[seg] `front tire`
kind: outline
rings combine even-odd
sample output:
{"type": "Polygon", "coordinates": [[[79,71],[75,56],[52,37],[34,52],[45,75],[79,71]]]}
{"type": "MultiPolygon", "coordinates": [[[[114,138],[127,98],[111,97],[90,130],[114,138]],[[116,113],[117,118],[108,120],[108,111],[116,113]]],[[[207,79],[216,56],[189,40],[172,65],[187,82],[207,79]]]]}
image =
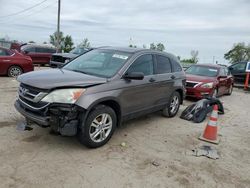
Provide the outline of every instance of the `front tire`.
{"type": "Polygon", "coordinates": [[[117,124],[117,118],[116,114],[112,108],[108,106],[102,105],[98,105],[95,109],[90,112],[85,122],[82,123],[82,127],[78,132],[78,137],[81,143],[90,148],[96,148],[102,146],[108,142],[112,136],[116,128],[117,124]]]}
{"type": "Polygon", "coordinates": [[[175,91],[171,96],[167,106],[168,107],[164,108],[162,112],[163,116],[168,117],[174,117],[177,113],[179,109],[181,100],[180,94],[179,93],[175,91]]]}
{"type": "Polygon", "coordinates": [[[16,77],[22,74],[23,73],[23,69],[22,71],[21,67],[17,66],[11,66],[10,68],[9,66],[8,72],[8,76],[11,77],[16,77]]]}
{"type": "Polygon", "coordinates": [[[228,88],[228,92],[227,95],[231,95],[233,91],[233,84],[231,84],[229,90],[228,88]]]}

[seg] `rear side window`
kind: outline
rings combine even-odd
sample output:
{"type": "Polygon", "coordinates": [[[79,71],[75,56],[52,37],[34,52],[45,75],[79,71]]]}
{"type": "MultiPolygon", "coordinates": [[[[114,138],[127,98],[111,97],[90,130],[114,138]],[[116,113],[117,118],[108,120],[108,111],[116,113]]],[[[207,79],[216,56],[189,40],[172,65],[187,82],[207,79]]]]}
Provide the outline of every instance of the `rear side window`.
{"type": "Polygon", "coordinates": [[[157,64],[157,68],[156,70],[157,74],[171,73],[172,72],[171,68],[171,64],[169,58],[163,56],[157,55],[156,56],[157,64]]]}
{"type": "Polygon", "coordinates": [[[48,53],[56,53],[56,50],[51,48],[52,49],[48,49],[48,53]]]}
{"type": "Polygon", "coordinates": [[[5,56],[9,55],[6,50],[0,49],[0,56],[5,56]]]}
{"type": "Polygon", "coordinates": [[[136,72],[140,72],[144,73],[145,76],[149,75],[153,75],[153,59],[152,55],[144,55],[140,56],[138,59],[137,58],[134,62],[130,67],[127,72],[127,73],[136,72]]]}
{"type": "Polygon", "coordinates": [[[50,48],[46,48],[42,47],[44,48],[40,47],[36,47],[36,52],[41,53],[54,53],[57,51],[54,49],[50,48]]]}
{"type": "Polygon", "coordinates": [[[173,72],[181,72],[182,71],[182,67],[181,67],[180,63],[173,59],[171,59],[172,64],[173,68],[173,72]]]}

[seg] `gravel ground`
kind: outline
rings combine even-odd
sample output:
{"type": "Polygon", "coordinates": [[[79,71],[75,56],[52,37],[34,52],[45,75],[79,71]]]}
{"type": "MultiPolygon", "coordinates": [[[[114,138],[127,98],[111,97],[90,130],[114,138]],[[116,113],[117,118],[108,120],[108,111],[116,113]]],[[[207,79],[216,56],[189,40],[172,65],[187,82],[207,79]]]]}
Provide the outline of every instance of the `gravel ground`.
{"type": "Polygon", "coordinates": [[[191,101],[185,101],[177,117],[169,119],[163,117],[157,113],[129,121],[116,131],[109,143],[99,149],[89,149],[83,146],[73,137],[63,137],[49,134],[49,129],[45,129],[34,126],[33,131],[20,132],[16,130],[17,122],[23,119],[15,110],[13,106],[16,96],[18,84],[15,79],[0,76],[0,176],[0,187],[16,187],[20,188],[35,187],[138,187],[235,187],[250,187],[250,123],[249,108],[250,94],[237,89],[229,96],[222,97],[225,109],[225,115],[219,115],[219,132],[221,139],[220,144],[215,146],[219,153],[220,159],[214,160],[203,157],[195,157],[191,155],[191,150],[200,145],[208,144],[197,139],[202,132],[207,122],[196,124],[180,119],[179,115],[191,101]],[[121,147],[122,142],[127,144],[121,147]]]}

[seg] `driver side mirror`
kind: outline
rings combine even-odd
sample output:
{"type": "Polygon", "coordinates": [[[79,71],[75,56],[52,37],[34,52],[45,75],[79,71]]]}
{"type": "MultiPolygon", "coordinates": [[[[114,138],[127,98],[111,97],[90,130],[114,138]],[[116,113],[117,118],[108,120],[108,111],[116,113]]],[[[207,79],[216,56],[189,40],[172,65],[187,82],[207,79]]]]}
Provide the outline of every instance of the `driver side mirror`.
{"type": "Polygon", "coordinates": [[[29,52],[25,50],[23,52],[24,54],[28,54],[29,52]]]}
{"type": "Polygon", "coordinates": [[[123,77],[124,79],[133,80],[143,80],[144,78],[144,73],[140,72],[132,72],[130,73],[126,73],[123,77]]]}
{"type": "Polygon", "coordinates": [[[231,71],[232,70],[234,70],[234,68],[232,67],[227,68],[231,71]]]}

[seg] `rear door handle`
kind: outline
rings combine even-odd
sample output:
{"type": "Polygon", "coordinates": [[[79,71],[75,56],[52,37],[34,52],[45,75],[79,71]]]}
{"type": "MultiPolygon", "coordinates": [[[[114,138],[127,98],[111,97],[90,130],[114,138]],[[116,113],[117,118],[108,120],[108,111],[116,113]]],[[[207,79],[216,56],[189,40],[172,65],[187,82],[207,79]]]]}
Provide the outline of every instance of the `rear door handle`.
{"type": "Polygon", "coordinates": [[[153,78],[150,78],[149,81],[150,82],[154,82],[157,81],[153,78]]]}
{"type": "Polygon", "coordinates": [[[171,79],[175,79],[176,78],[173,74],[171,77],[171,79]]]}

